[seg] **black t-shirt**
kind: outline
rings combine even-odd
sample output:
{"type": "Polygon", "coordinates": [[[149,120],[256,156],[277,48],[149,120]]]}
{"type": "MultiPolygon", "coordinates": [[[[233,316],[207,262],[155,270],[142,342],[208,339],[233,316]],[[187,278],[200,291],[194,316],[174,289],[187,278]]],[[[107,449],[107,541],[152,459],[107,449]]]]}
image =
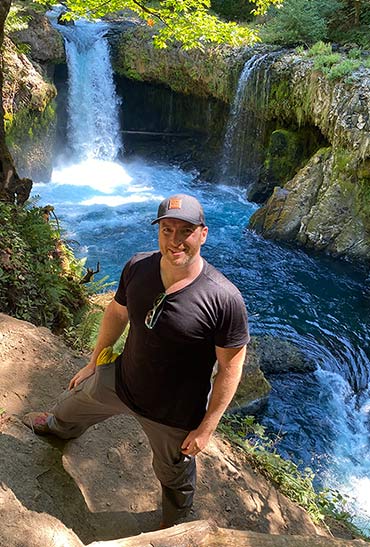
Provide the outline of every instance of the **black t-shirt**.
{"type": "Polygon", "coordinates": [[[137,413],[160,423],[189,430],[196,428],[204,417],[211,384],[211,375],[216,360],[215,347],[241,347],[249,341],[247,314],[242,296],[237,288],[212,266],[205,261],[200,275],[184,288],[167,296],[158,319],[153,329],[145,327],[145,318],[158,294],[165,292],[160,273],[160,252],[136,254],[124,267],[114,300],[128,308],[130,327],[124,350],[117,363],[116,392],[124,403],[137,413]]]}

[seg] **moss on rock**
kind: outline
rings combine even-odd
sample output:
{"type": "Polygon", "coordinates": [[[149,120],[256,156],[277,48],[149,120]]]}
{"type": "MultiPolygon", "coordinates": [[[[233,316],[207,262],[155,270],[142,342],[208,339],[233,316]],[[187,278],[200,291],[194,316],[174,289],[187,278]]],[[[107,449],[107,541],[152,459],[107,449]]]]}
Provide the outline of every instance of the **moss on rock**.
{"type": "Polygon", "coordinates": [[[160,83],[167,85],[177,92],[205,97],[212,96],[225,102],[231,102],[237,82],[238,75],[244,63],[245,51],[237,50],[227,46],[217,46],[208,48],[204,51],[199,49],[187,51],[175,46],[164,49],[156,49],[152,42],[152,31],[149,27],[142,25],[137,25],[121,34],[114,58],[114,68],[118,73],[127,77],[139,80],[160,83]]]}
{"type": "Polygon", "coordinates": [[[14,158],[17,169],[20,174],[38,178],[48,177],[51,169],[53,135],[55,128],[55,107],[52,102],[56,94],[56,89],[53,84],[45,80],[43,76],[34,66],[24,54],[18,53],[17,48],[10,39],[6,37],[3,57],[4,67],[3,101],[6,138],[11,152],[14,158]]]}
{"type": "Polygon", "coordinates": [[[19,173],[23,176],[27,175],[37,180],[48,180],[51,173],[54,148],[53,146],[56,128],[56,106],[53,100],[40,112],[30,110],[26,108],[21,109],[13,116],[6,129],[6,139],[19,173]]]}
{"type": "Polygon", "coordinates": [[[336,256],[344,256],[348,258],[367,261],[370,256],[370,236],[369,229],[370,187],[367,169],[367,162],[362,162],[352,155],[350,150],[342,149],[334,151],[330,148],[318,151],[298,174],[282,188],[276,187],[273,193],[264,206],[251,217],[250,227],[266,237],[274,239],[294,241],[300,245],[329,253],[336,256]]]}

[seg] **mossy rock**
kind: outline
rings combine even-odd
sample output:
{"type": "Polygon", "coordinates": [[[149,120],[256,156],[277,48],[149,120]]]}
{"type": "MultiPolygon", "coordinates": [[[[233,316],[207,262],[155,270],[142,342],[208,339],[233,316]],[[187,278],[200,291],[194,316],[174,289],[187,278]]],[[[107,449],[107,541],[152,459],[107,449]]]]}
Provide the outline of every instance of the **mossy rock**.
{"type": "Polygon", "coordinates": [[[249,371],[247,364],[246,366],[236,393],[230,405],[229,410],[233,411],[241,409],[247,413],[252,415],[257,413],[262,410],[267,403],[269,394],[271,390],[271,386],[265,377],[263,373],[259,368],[249,371]]]}
{"type": "Polygon", "coordinates": [[[6,126],[6,140],[15,162],[17,169],[20,174],[26,174],[37,180],[47,180],[50,176],[52,169],[52,163],[54,151],[54,145],[57,119],[56,114],[56,105],[53,100],[41,112],[25,108],[14,114],[6,126]]]}
{"type": "Polygon", "coordinates": [[[314,371],[317,367],[315,362],[309,357],[294,343],[289,340],[279,338],[281,337],[270,335],[264,335],[253,338],[250,351],[254,356],[255,366],[258,365],[264,374],[270,375],[275,374],[279,374],[291,372],[298,373],[306,373],[314,371]]]}

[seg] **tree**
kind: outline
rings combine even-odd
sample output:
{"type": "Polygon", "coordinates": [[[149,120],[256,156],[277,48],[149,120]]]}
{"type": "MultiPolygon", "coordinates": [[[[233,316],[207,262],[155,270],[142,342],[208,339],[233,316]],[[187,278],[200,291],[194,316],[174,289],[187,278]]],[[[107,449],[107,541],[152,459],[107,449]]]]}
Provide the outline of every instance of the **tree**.
{"type": "Polygon", "coordinates": [[[281,8],[275,11],[272,17],[266,24],[262,32],[262,37],[267,41],[287,45],[294,45],[300,43],[310,45],[320,40],[324,41],[328,39],[328,30],[331,22],[341,8],[343,8],[343,0],[286,0],[281,8]]]}

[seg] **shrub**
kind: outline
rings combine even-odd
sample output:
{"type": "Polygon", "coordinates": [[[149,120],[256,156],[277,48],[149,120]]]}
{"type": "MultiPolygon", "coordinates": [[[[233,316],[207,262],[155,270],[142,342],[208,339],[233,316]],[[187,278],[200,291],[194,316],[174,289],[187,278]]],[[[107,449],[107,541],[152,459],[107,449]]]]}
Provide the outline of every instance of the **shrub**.
{"type": "Polygon", "coordinates": [[[0,308],[2,312],[33,323],[51,328],[55,332],[59,332],[73,323],[73,314],[87,303],[86,290],[79,282],[80,269],[70,250],[61,240],[59,230],[45,218],[45,209],[36,207],[22,208],[0,202],[0,308]]]}
{"type": "Polygon", "coordinates": [[[311,46],[307,52],[307,56],[312,57],[314,57],[320,55],[330,55],[332,52],[332,46],[330,43],[326,43],[322,41],[317,42],[311,46]]]}
{"type": "Polygon", "coordinates": [[[272,17],[261,31],[261,35],[262,39],[269,42],[287,45],[293,45],[301,43],[308,45],[320,40],[324,40],[328,38],[328,30],[331,19],[342,5],[342,0],[286,0],[279,9],[275,8],[272,12],[272,17]]]}
{"type": "Polygon", "coordinates": [[[334,64],[328,71],[326,75],[327,75],[328,79],[332,80],[339,79],[350,76],[351,74],[361,66],[361,61],[357,60],[346,59],[338,64],[334,64]]]}
{"type": "Polygon", "coordinates": [[[277,452],[276,446],[279,440],[278,436],[275,440],[268,437],[264,427],[256,422],[253,416],[242,416],[235,414],[224,414],[218,428],[220,432],[243,449],[250,457],[256,467],[270,480],[277,484],[280,491],[293,501],[297,503],[307,510],[315,522],[325,524],[325,519],[329,516],[346,523],[349,528],[358,531],[351,523],[351,515],[347,512],[346,507],[348,500],[337,491],[326,489],[316,493],[314,486],[315,476],[311,468],[300,469],[298,465],[281,457],[277,452]]]}
{"type": "Polygon", "coordinates": [[[341,55],[337,53],[330,53],[332,54],[324,55],[318,55],[318,56],[314,58],[314,67],[316,70],[320,70],[324,72],[325,73],[327,73],[327,69],[340,62],[341,60],[341,55]]]}
{"type": "Polygon", "coordinates": [[[332,53],[332,48],[331,44],[320,41],[312,46],[306,53],[307,56],[314,58],[314,68],[320,71],[330,80],[345,78],[349,80],[353,72],[359,69],[362,65],[366,68],[366,60],[362,61],[362,51],[358,48],[351,49],[348,54],[348,58],[344,58],[340,53],[332,53]]]}

